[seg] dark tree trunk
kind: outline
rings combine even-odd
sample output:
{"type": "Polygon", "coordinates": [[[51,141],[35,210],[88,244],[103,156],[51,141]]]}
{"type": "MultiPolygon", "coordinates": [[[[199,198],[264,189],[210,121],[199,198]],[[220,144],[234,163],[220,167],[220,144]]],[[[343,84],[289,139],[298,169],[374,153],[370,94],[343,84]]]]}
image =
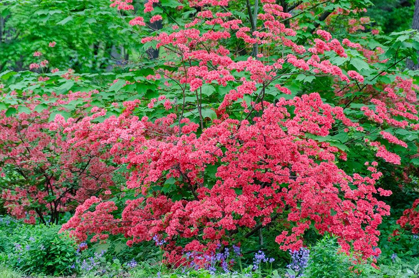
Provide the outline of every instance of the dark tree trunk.
{"type": "MultiPolygon", "coordinates": [[[[146,52],[151,60],[156,59],[159,57],[159,50],[151,47],[150,48],[146,50],[146,52]]],[[[152,23],[149,22],[147,23],[149,26],[153,31],[162,29],[163,28],[162,21],[159,20],[152,23]]],[[[150,0],[146,0],[145,3],[146,3],[150,0]]],[[[156,7],[156,4],[153,4],[154,7],[156,7]]]]}
{"type": "MultiPolygon", "coordinates": [[[[159,50],[154,48],[150,48],[146,51],[150,59],[157,59],[159,56],[159,50]]],[[[161,20],[151,23],[148,23],[149,26],[154,30],[158,30],[162,29],[163,25],[161,20]]]]}
{"type": "MultiPolygon", "coordinates": [[[[415,4],[415,8],[413,18],[412,29],[419,31],[419,0],[416,0],[415,4]]],[[[414,62],[410,60],[408,60],[407,63],[407,67],[412,70],[416,70],[419,69],[419,63],[414,64],[414,62]]]]}

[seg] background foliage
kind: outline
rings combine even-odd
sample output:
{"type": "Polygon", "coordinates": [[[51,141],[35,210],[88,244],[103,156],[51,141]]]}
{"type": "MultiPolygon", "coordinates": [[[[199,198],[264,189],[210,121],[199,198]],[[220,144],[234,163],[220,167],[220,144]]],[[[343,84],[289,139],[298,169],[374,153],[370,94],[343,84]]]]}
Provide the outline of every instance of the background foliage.
{"type": "Polygon", "coordinates": [[[217,1],[112,1],[83,1],[79,0],[59,1],[6,0],[0,2],[0,166],[1,212],[35,225],[31,226],[9,217],[0,218],[0,261],[6,267],[24,274],[105,276],[112,277],[116,275],[178,277],[244,276],[262,277],[322,277],[329,275],[344,277],[414,277],[418,275],[417,214],[412,205],[419,196],[417,72],[405,68],[407,59],[418,60],[419,38],[418,32],[410,29],[415,1],[277,1],[283,8],[269,10],[267,1],[231,1],[224,7],[217,1]],[[314,181],[323,187],[305,195],[298,183],[309,184],[314,181]],[[274,179],[276,165],[289,169],[288,179],[274,179]],[[277,247],[284,230],[292,238],[282,250],[277,247]],[[365,230],[371,240],[361,247],[357,236],[365,230]],[[399,218],[411,208],[407,223],[401,228],[399,218]],[[326,212],[315,206],[314,198],[325,201],[326,212]],[[348,175],[330,182],[341,170],[348,175]],[[350,191],[366,197],[351,200],[350,191]],[[274,149],[289,139],[288,148],[274,149]],[[252,156],[256,147],[265,157],[252,156]],[[342,199],[353,208],[341,209],[342,199]],[[366,220],[361,226],[357,221],[361,214],[366,220]],[[252,179],[240,180],[251,172],[252,179]],[[378,246],[382,254],[374,253],[378,246]]]}

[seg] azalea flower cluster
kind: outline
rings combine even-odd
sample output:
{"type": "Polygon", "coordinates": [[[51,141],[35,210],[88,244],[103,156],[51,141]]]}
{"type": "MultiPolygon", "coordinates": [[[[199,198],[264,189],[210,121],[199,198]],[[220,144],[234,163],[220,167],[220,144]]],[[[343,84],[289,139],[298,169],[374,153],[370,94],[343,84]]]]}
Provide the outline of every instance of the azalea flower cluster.
{"type": "MultiPolygon", "coordinates": [[[[77,205],[93,195],[101,194],[111,186],[113,186],[112,173],[116,168],[105,163],[109,156],[102,148],[98,148],[91,144],[87,145],[72,140],[72,134],[65,131],[75,125],[76,119],[72,119],[67,122],[60,114],[56,114],[55,121],[49,122],[51,108],[67,104],[72,101],[80,99],[89,102],[91,94],[98,92],[80,93],[57,96],[58,100],[52,103],[50,107],[42,111],[37,108],[43,99],[39,96],[31,96],[27,101],[27,112],[21,113],[16,116],[7,116],[5,111],[0,111],[0,168],[1,176],[9,185],[2,188],[1,197],[9,213],[17,218],[23,218],[26,222],[35,224],[37,218],[44,223],[49,222],[55,223],[63,212],[74,209],[77,205]]],[[[91,120],[101,115],[97,114],[88,118],[91,120]]]]}
{"type": "Polygon", "coordinates": [[[401,227],[407,230],[409,230],[414,234],[419,234],[419,209],[418,211],[419,203],[419,199],[416,199],[411,208],[404,211],[403,215],[397,222],[401,227]]]}
{"type": "Polygon", "coordinates": [[[119,220],[113,214],[118,208],[114,202],[92,197],[78,207],[75,214],[63,228],[71,230],[72,235],[84,242],[91,233],[94,239],[105,239],[111,234],[123,233],[129,239],[127,244],[150,241],[157,236],[166,243],[162,248],[167,251],[167,261],[172,264],[180,263],[183,250],[202,252],[208,254],[214,253],[218,244],[238,244],[231,235],[242,229],[252,229],[259,225],[265,226],[277,219],[287,220],[292,226],[277,236],[276,241],[284,249],[298,250],[303,245],[302,236],[312,224],[320,233],[329,232],[339,236],[342,247],[348,251],[352,248],[368,257],[377,253],[378,227],[383,216],[389,214],[389,206],[373,197],[383,191],[377,191],[375,184],[381,175],[374,166],[370,167],[372,177],[363,177],[357,174],[349,176],[335,165],[339,150],[335,147],[306,138],[307,133],[327,136],[336,120],[352,125],[340,110],[322,102],[319,95],[314,93],[290,100],[281,99],[276,105],[268,104],[261,117],[256,117],[253,124],[246,120],[240,121],[231,119],[217,120],[198,137],[198,125],[183,118],[181,129],[176,124],[176,115],[172,114],[153,123],[146,118],[140,119],[123,115],[117,119],[113,117],[97,125],[90,125],[90,135],[81,134],[73,139],[79,142],[87,141],[89,136],[100,140],[100,144],[112,143],[117,138],[128,138],[111,149],[114,155],[121,151],[124,155],[120,162],[127,163],[131,171],[126,187],[138,190],[145,197],[127,201],[119,220]],[[174,201],[162,193],[156,196],[148,195],[149,190],[155,185],[162,185],[169,179],[176,179],[176,186],[190,192],[182,200],[174,201]],[[206,175],[207,167],[217,165],[216,178],[206,175]],[[177,245],[177,237],[191,239],[185,246],[177,245]],[[164,136],[151,134],[158,128],[164,131],[164,136]],[[114,136],[116,130],[129,136],[114,136]],[[291,106],[296,116],[291,117],[288,111],[291,106]],[[126,130],[121,130],[121,124],[125,126],[126,130]]]}

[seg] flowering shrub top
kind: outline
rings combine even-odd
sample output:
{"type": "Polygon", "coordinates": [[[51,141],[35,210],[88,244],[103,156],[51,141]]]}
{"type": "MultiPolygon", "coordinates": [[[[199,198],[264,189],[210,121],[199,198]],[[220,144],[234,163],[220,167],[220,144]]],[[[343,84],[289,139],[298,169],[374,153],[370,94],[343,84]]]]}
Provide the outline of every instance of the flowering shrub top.
{"type": "MultiPolygon", "coordinates": [[[[35,217],[39,217],[42,222],[50,221],[54,223],[58,221],[60,213],[74,209],[77,205],[93,195],[102,195],[109,187],[113,186],[112,172],[117,168],[105,163],[110,156],[107,151],[92,144],[88,145],[75,141],[74,137],[79,131],[68,132],[78,121],[74,119],[67,121],[58,113],[53,122],[48,121],[52,114],[50,110],[55,106],[65,105],[75,100],[84,100],[89,98],[91,93],[74,93],[60,98],[49,108],[41,104],[42,98],[38,97],[28,100],[28,105],[23,112],[16,117],[7,115],[6,111],[0,112],[0,147],[0,167],[2,167],[2,176],[8,184],[3,188],[2,197],[5,206],[10,214],[18,218],[25,218],[28,223],[35,224],[35,217]],[[49,219],[45,219],[45,215],[49,215],[49,219]]],[[[83,124],[88,120],[97,118],[100,114],[85,118],[78,124],[83,124]]]]}
{"type": "MultiPolygon", "coordinates": [[[[90,233],[96,234],[94,238],[106,239],[109,233],[115,234],[123,232],[129,239],[128,244],[150,240],[157,234],[169,243],[164,247],[169,251],[176,249],[175,239],[179,237],[191,238],[190,243],[185,246],[186,251],[214,252],[218,242],[235,243],[234,235],[240,227],[253,229],[260,223],[263,227],[275,219],[285,219],[292,224],[291,229],[280,234],[276,240],[285,249],[299,249],[302,245],[301,235],[312,225],[322,233],[327,232],[339,235],[341,244],[349,251],[351,242],[356,251],[361,251],[368,256],[373,254],[372,247],[376,245],[378,238],[377,226],[381,223],[381,216],[389,214],[389,207],[375,198],[373,194],[389,195],[387,191],[375,188],[376,181],[381,175],[374,166],[370,167],[371,177],[363,177],[357,174],[350,176],[336,166],[336,155],[340,155],[338,148],[305,137],[309,133],[326,136],[335,120],[347,121],[341,110],[323,103],[317,93],[290,100],[281,100],[274,105],[266,103],[266,107],[261,117],[254,118],[254,123],[229,119],[215,120],[214,124],[197,136],[198,125],[183,119],[181,123],[185,123],[180,130],[178,126],[168,127],[175,123],[176,116],[171,114],[160,122],[166,131],[153,136],[150,131],[156,127],[144,118],[136,126],[134,140],[114,146],[111,152],[118,152],[115,148],[130,149],[123,161],[128,163],[131,173],[126,187],[138,189],[144,197],[126,202],[120,221],[111,214],[118,209],[113,201],[104,202],[93,196],[77,209],[76,214],[62,229],[74,229],[73,234],[85,241],[90,233]],[[159,195],[148,196],[154,185],[162,185],[173,184],[184,192],[182,200],[171,200],[163,189],[159,195]],[[218,167],[214,178],[208,170],[214,163],[218,167]],[[290,117],[288,107],[294,107],[294,117],[290,117]],[[94,212],[88,210],[93,204],[97,204],[94,212]]],[[[109,129],[111,118],[96,126],[97,130],[109,129]]],[[[179,261],[182,254],[171,253],[170,262],[179,261]]]]}

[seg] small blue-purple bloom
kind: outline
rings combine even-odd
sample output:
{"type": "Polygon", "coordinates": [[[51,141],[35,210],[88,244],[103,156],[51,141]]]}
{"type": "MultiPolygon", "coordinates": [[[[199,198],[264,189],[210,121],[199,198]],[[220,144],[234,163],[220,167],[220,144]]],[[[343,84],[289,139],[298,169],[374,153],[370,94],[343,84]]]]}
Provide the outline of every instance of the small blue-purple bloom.
{"type": "Polygon", "coordinates": [[[286,267],[296,272],[297,273],[296,277],[301,277],[303,274],[304,269],[307,267],[309,258],[309,253],[310,253],[308,249],[302,247],[300,250],[296,251],[291,251],[290,249],[291,259],[291,263],[286,267]]]}
{"type": "Polygon", "coordinates": [[[240,247],[239,247],[235,245],[232,246],[234,253],[238,256],[242,255],[241,254],[241,252],[240,247]]]}
{"type": "Polygon", "coordinates": [[[79,248],[82,248],[87,247],[87,243],[84,242],[79,244],[79,248]]]}
{"type": "Polygon", "coordinates": [[[161,246],[167,242],[164,240],[159,240],[158,235],[154,235],[153,238],[153,239],[155,242],[157,246],[161,246]]]}
{"type": "Polygon", "coordinates": [[[138,265],[136,261],[133,259],[131,261],[127,263],[127,266],[130,268],[134,268],[138,265]]]}

